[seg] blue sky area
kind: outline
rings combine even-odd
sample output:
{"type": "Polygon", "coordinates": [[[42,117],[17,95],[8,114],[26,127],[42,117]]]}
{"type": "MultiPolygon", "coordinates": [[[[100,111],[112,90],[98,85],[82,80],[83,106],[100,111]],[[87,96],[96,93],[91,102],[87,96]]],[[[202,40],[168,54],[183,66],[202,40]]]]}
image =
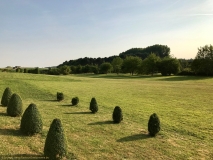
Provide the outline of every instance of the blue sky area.
{"type": "Polygon", "coordinates": [[[64,1],[54,0],[0,0],[0,67],[12,66],[35,67],[42,67],[58,65],[67,60],[88,57],[107,57],[118,54],[131,48],[141,48],[157,44],[167,45],[171,50],[171,54],[177,58],[195,58],[198,47],[208,44],[213,44],[213,0],[62,0],[64,1]]]}

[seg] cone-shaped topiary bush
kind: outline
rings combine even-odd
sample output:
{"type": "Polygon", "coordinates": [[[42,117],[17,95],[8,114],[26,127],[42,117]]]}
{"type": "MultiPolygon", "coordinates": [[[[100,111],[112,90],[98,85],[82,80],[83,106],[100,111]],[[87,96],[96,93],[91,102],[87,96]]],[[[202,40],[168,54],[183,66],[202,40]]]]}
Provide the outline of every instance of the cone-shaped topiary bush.
{"type": "Polygon", "coordinates": [[[54,119],[51,125],[46,138],[44,149],[44,156],[47,157],[52,160],[61,159],[67,155],[67,143],[63,128],[62,129],[62,125],[60,119],[54,119]]]}
{"type": "Polygon", "coordinates": [[[114,122],[115,123],[119,123],[123,120],[123,116],[121,108],[118,106],[117,105],[114,109],[112,117],[114,122]]]}
{"type": "Polygon", "coordinates": [[[4,91],[3,96],[2,94],[1,104],[6,107],[7,106],[10,99],[12,95],[12,92],[10,88],[8,86],[4,91]]]}
{"type": "Polygon", "coordinates": [[[150,117],[148,123],[148,127],[149,135],[154,136],[160,131],[160,121],[156,113],[153,113],[150,117]]]}
{"type": "Polygon", "coordinates": [[[90,109],[92,113],[96,113],[98,110],[98,106],[97,102],[95,98],[92,98],[90,104],[90,109]]]}
{"type": "Polygon", "coordinates": [[[62,101],[64,98],[64,94],[61,92],[57,92],[57,99],[58,101],[62,101]]]}
{"type": "Polygon", "coordinates": [[[15,92],[11,97],[8,104],[7,109],[7,113],[8,115],[13,117],[20,116],[21,116],[21,115],[23,111],[22,106],[23,106],[21,97],[17,94],[15,92]]]}
{"type": "Polygon", "coordinates": [[[72,105],[77,105],[79,102],[79,98],[78,97],[74,97],[74,99],[73,97],[71,101],[72,105]]]}
{"type": "Polygon", "coordinates": [[[20,128],[23,133],[27,135],[33,135],[41,132],[43,128],[43,124],[42,121],[41,116],[36,105],[32,103],[31,103],[25,111],[22,117],[21,122],[20,128]]]}

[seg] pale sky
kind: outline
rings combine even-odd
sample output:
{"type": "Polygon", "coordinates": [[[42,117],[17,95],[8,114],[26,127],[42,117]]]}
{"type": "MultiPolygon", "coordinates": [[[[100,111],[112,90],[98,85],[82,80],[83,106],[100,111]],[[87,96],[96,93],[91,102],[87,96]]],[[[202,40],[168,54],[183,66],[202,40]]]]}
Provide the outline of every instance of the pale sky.
{"type": "Polygon", "coordinates": [[[213,44],[213,0],[61,0],[0,0],[0,67],[12,66],[35,67],[41,67],[56,66],[67,60],[89,57],[95,58],[100,57],[107,57],[116,55],[131,48],[144,48],[156,44],[167,45],[171,50],[171,55],[177,58],[185,58],[187,59],[196,57],[198,47],[208,44],[213,44]]]}

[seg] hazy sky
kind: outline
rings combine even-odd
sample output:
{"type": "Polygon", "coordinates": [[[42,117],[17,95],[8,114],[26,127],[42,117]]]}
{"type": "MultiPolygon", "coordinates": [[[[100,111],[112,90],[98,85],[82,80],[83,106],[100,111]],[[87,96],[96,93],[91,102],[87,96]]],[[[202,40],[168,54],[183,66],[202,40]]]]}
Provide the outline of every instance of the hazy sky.
{"type": "Polygon", "coordinates": [[[167,45],[171,50],[171,54],[178,58],[195,58],[198,47],[208,44],[213,44],[213,0],[61,0],[0,0],[0,67],[13,66],[45,67],[58,65],[67,60],[88,57],[107,57],[118,54],[131,48],[141,48],[157,44],[167,45]]]}

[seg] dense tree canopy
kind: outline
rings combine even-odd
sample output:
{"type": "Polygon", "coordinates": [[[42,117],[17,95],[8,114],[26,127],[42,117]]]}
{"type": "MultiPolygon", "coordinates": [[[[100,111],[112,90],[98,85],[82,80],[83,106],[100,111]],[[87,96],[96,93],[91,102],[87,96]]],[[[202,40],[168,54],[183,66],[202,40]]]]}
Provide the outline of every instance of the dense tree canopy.
{"type": "Polygon", "coordinates": [[[156,44],[156,45],[145,47],[147,48],[133,48],[119,54],[119,56],[123,58],[127,56],[137,56],[143,59],[147,58],[151,53],[154,53],[161,58],[165,57],[170,55],[170,48],[168,46],[164,45],[162,45],[156,44]]]}
{"type": "Polygon", "coordinates": [[[157,56],[155,56],[157,55],[153,53],[149,55],[142,63],[141,67],[143,71],[143,73],[147,74],[151,74],[153,77],[153,74],[158,72],[158,67],[160,60],[161,59],[157,56]]]}
{"type": "Polygon", "coordinates": [[[195,58],[195,59],[192,64],[192,69],[196,74],[201,75],[206,75],[208,76],[213,75],[213,46],[211,45],[205,45],[205,46],[198,48],[198,52],[195,58]]]}
{"type": "Polygon", "coordinates": [[[141,65],[142,59],[138,57],[130,56],[128,56],[124,59],[123,64],[123,68],[124,72],[130,73],[132,75],[137,72],[140,65],[141,65]]]}
{"type": "Polygon", "coordinates": [[[123,62],[123,59],[119,57],[115,57],[112,62],[113,69],[115,73],[119,74],[119,73],[121,70],[123,62]]]}
{"type": "Polygon", "coordinates": [[[107,74],[107,73],[111,72],[112,68],[112,65],[108,62],[104,62],[106,63],[102,63],[100,66],[100,72],[103,73],[107,74]]]}
{"type": "Polygon", "coordinates": [[[160,71],[162,75],[166,76],[167,75],[176,74],[180,72],[180,63],[176,58],[166,57],[162,59],[159,64],[159,71],[160,71]]]}

